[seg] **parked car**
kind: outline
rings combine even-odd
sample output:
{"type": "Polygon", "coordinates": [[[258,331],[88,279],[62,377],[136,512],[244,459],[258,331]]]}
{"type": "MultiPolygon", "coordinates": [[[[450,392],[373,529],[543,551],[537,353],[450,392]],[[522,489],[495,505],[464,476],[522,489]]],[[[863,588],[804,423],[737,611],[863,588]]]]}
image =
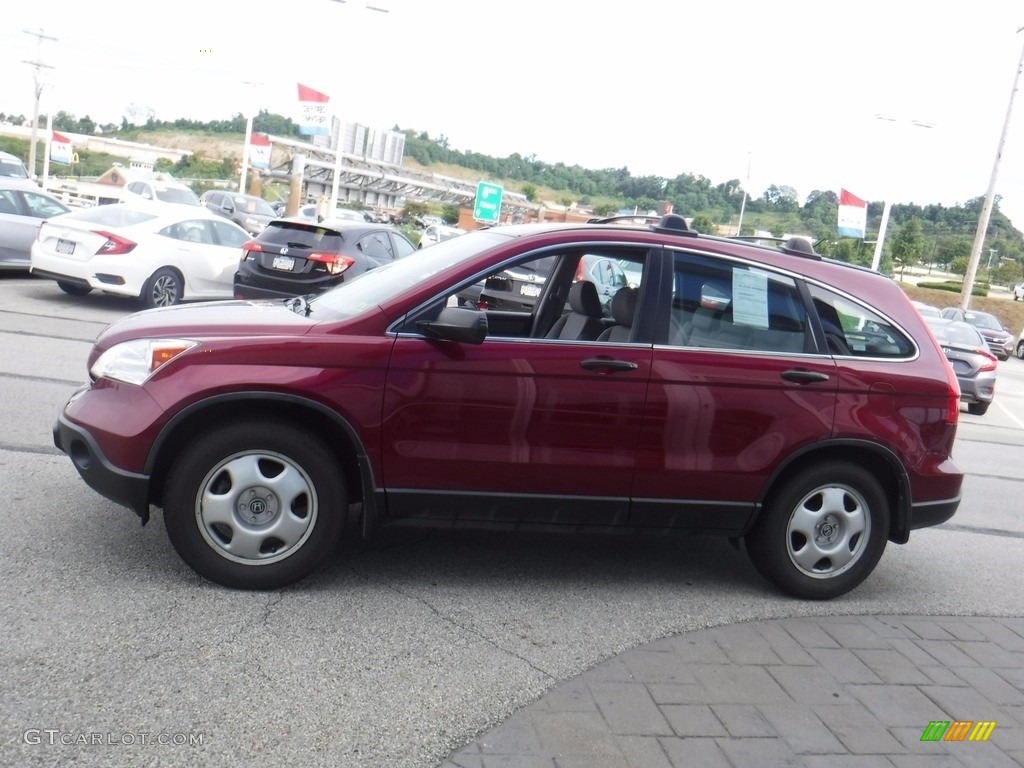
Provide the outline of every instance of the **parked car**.
{"type": "Polygon", "coordinates": [[[6,152],[0,151],[0,177],[8,177],[22,179],[29,179],[29,174],[27,169],[21,159],[14,155],[6,152]]]}
{"type": "Polygon", "coordinates": [[[445,240],[462,235],[466,231],[453,227],[444,225],[432,224],[425,228],[421,235],[418,247],[421,249],[445,240]]]}
{"type": "Polygon", "coordinates": [[[152,179],[130,181],[123,186],[121,197],[121,201],[134,202],[144,201],[172,203],[199,206],[201,204],[197,195],[186,185],[178,182],[152,179]]]}
{"type": "Polygon", "coordinates": [[[967,404],[968,412],[975,415],[985,414],[994,398],[997,373],[997,358],[990,350],[983,336],[976,327],[967,322],[931,317],[925,319],[942,348],[956,375],[959,384],[961,400],[967,404]]]}
{"type": "Polygon", "coordinates": [[[1018,359],[1024,360],[1024,328],[1018,336],[1015,345],[1015,354],[1018,359]]]}
{"type": "Polygon", "coordinates": [[[41,224],[45,219],[68,212],[69,208],[60,201],[34,184],[20,179],[0,176],[0,270],[28,270],[31,263],[30,252],[31,246],[37,235],[41,224]]]}
{"type": "Polygon", "coordinates": [[[402,233],[391,226],[331,219],[318,223],[286,219],[273,220],[255,239],[245,243],[234,279],[235,298],[252,299],[289,297],[319,293],[370,270],[414,253],[416,249],[402,233]]]}
{"type": "Polygon", "coordinates": [[[31,250],[31,271],[34,275],[55,280],[60,289],[71,295],[84,295],[94,290],[140,299],[145,307],[166,307],[186,300],[233,298],[233,279],[242,245],[251,237],[246,231],[200,206],[136,204],[121,203],[74,211],[44,221],[31,250]]]}
{"type": "Polygon", "coordinates": [[[941,311],[938,307],[922,302],[916,300],[912,300],[911,303],[926,320],[930,318],[942,318],[941,311]]]}
{"type": "Polygon", "coordinates": [[[897,283],[877,272],[822,258],[808,248],[772,248],[693,233],[677,215],[652,226],[513,224],[471,232],[365,273],[317,296],[276,301],[203,304],[135,314],[107,326],[88,355],[89,380],[60,412],[53,437],[88,485],[148,520],[151,506],[159,507],[172,545],[198,574],[232,588],[274,589],[302,578],[333,553],[343,531],[365,536],[392,525],[491,528],[507,537],[517,530],[702,533],[739,538],[759,573],[780,589],[803,598],[829,599],[855,588],[873,571],[888,542],[907,543],[913,530],[947,521],[959,506],[964,476],[951,457],[959,413],[958,383],[933,335],[897,283]],[[583,291],[575,277],[583,253],[631,263],[642,275],[640,289],[625,286],[612,298],[613,323],[593,341],[552,333],[570,293],[583,291]],[[531,313],[456,307],[458,293],[485,277],[548,258],[555,260],[531,313]]]}
{"type": "Polygon", "coordinates": [[[329,211],[327,216],[320,215],[320,205],[313,203],[309,203],[299,207],[296,216],[290,218],[316,223],[329,219],[358,222],[367,222],[366,217],[360,212],[353,209],[337,206],[329,211]]]}
{"type": "Polygon", "coordinates": [[[1014,300],[1024,300],[1024,283],[1018,283],[1013,287],[1012,292],[1014,300]]]}
{"type": "Polygon", "coordinates": [[[1006,360],[1014,351],[1014,337],[996,316],[990,313],[971,310],[964,310],[958,307],[946,307],[941,310],[942,317],[966,322],[978,328],[994,355],[1000,360],[1006,360]]]}
{"type": "Polygon", "coordinates": [[[258,235],[270,221],[277,219],[278,215],[271,205],[260,197],[221,190],[209,190],[200,197],[200,202],[211,211],[235,223],[252,235],[258,235]]]}

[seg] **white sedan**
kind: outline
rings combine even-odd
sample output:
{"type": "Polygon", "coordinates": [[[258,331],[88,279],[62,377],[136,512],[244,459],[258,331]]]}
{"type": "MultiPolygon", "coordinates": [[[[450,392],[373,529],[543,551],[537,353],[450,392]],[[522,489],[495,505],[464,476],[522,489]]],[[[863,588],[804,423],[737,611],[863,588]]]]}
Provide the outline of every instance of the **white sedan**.
{"type": "Polygon", "coordinates": [[[243,228],[198,206],[139,206],[123,203],[80,210],[54,217],[43,223],[31,250],[31,271],[34,275],[55,280],[61,289],[70,295],[84,295],[95,289],[109,293],[139,298],[146,307],[169,306],[183,301],[233,298],[233,278],[239,262],[242,245],[252,238],[243,228]]]}

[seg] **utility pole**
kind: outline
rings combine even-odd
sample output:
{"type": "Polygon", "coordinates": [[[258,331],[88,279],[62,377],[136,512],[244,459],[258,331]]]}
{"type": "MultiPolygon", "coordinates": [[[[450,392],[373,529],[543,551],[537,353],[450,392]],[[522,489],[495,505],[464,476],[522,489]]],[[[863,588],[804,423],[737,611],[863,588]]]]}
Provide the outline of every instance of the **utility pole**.
{"type": "MultiPolygon", "coordinates": [[[[994,201],[996,181],[1009,127],[1013,104],[1024,62],[1024,47],[1022,47],[1004,122],[985,200],[982,207],[963,285],[959,303],[959,307],[964,310],[969,309],[971,296],[994,201]]],[[[1024,29],[1023,25],[1016,30],[1018,34],[1024,29]]]]}
{"type": "Polygon", "coordinates": [[[247,110],[247,118],[240,177],[239,193],[244,195],[247,191],[246,188],[248,168],[250,160],[250,147],[253,128],[254,114],[257,110],[256,101],[257,88],[263,85],[263,82],[249,81],[241,81],[245,85],[251,86],[252,90],[252,98],[247,110]]]}
{"type": "Polygon", "coordinates": [[[41,49],[43,40],[57,41],[57,38],[43,34],[42,28],[35,32],[23,29],[24,33],[37,37],[37,53],[34,61],[23,60],[23,62],[29,64],[33,67],[34,83],[34,107],[28,168],[31,178],[36,179],[36,154],[37,134],[39,118],[39,104],[44,84],[41,79],[42,69],[52,69],[53,67],[41,61],[41,49]]]}

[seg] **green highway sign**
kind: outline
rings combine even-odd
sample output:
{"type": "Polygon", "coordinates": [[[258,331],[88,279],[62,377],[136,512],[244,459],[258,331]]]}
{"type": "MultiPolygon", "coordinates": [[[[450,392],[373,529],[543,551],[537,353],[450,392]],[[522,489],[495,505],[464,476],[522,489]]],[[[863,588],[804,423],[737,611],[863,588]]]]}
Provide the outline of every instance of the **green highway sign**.
{"type": "Polygon", "coordinates": [[[486,182],[478,182],[473,214],[473,218],[477,221],[494,224],[499,222],[503,190],[502,186],[486,182]]]}

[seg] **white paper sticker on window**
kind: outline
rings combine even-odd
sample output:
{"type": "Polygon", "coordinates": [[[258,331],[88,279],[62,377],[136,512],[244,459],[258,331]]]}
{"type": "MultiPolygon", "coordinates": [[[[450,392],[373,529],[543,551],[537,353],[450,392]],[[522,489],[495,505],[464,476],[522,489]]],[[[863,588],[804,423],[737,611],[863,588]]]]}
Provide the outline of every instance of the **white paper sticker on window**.
{"type": "Polygon", "coordinates": [[[767,275],[762,272],[743,270],[733,270],[733,296],[732,307],[734,324],[751,326],[759,328],[768,328],[768,313],[767,298],[768,284],[767,275]]]}

